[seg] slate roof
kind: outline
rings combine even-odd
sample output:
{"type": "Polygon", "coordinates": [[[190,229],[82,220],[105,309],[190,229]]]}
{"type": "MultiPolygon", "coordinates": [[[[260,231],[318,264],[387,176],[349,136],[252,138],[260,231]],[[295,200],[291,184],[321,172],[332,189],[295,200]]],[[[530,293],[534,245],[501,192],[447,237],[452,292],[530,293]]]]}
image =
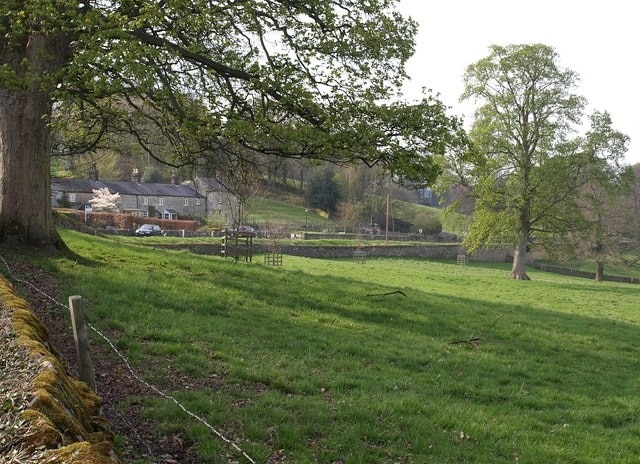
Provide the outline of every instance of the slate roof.
{"type": "Polygon", "coordinates": [[[93,190],[104,188],[108,188],[111,193],[119,193],[123,195],[175,197],[205,198],[190,186],[181,184],[147,183],[139,183],[128,181],[117,181],[74,179],[53,179],[51,182],[51,191],[58,191],[76,193],[93,193],[93,190]]]}
{"type": "Polygon", "coordinates": [[[226,189],[216,178],[195,177],[194,179],[181,183],[184,185],[190,185],[196,188],[199,192],[214,191],[225,191],[226,189]]]}

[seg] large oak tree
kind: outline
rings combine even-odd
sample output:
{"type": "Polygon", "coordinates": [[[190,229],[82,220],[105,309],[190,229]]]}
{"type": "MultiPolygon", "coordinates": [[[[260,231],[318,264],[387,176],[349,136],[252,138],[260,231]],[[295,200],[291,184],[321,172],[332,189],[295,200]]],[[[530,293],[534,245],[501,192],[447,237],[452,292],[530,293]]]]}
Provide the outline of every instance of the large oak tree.
{"type": "Polygon", "coordinates": [[[287,158],[314,158],[342,164],[360,160],[370,165],[382,165],[397,178],[420,183],[431,181],[439,171],[430,154],[443,152],[448,144],[455,144],[459,133],[458,121],[448,117],[441,102],[429,95],[415,103],[396,103],[396,92],[405,78],[404,65],[413,52],[416,24],[395,12],[395,0],[186,0],[2,0],[0,8],[0,240],[14,239],[43,246],[63,246],[53,225],[50,206],[49,167],[52,130],[74,129],[53,152],[61,155],[99,147],[107,135],[129,134],[151,155],[177,167],[217,157],[240,156],[248,150],[287,158]]]}
{"type": "Polygon", "coordinates": [[[501,245],[513,248],[512,278],[528,279],[525,267],[529,248],[533,244],[553,246],[580,227],[590,227],[580,206],[586,184],[612,179],[623,171],[619,164],[626,149],[625,136],[612,129],[609,115],[597,113],[590,119],[592,125],[585,136],[578,136],[586,100],[573,92],[579,77],[574,71],[561,67],[558,55],[552,47],[540,44],[490,46],[491,54],[466,68],[464,98],[476,101],[478,105],[470,134],[473,149],[462,151],[449,158],[449,185],[462,184],[475,200],[473,216],[464,241],[470,250],[487,245],[501,245]]]}

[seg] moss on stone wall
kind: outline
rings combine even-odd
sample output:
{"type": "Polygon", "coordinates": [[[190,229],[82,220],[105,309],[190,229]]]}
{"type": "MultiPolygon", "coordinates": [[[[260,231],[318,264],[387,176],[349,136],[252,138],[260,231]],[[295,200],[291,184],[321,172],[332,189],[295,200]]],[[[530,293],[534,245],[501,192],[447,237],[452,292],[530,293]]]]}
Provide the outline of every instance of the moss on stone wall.
{"type": "Polygon", "coordinates": [[[38,456],[49,464],[113,464],[118,462],[113,450],[113,435],[110,431],[105,419],[100,415],[100,398],[91,390],[87,384],[76,379],[69,371],[66,365],[50,345],[48,330],[36,316],[30,311],[27,303],[16,295],[9,283],[0,278],[0,303],[12,312],[13,329],[18,336],[17,343],[25,348],[28,355],[36,360],[40,366],[37,375],[25,388],[30,394],[31,399],[27,408],[21,412],[21,417],[30,422],[28,432],[22,437],[20,445],[25,452],[38,451],[38,456]]]}

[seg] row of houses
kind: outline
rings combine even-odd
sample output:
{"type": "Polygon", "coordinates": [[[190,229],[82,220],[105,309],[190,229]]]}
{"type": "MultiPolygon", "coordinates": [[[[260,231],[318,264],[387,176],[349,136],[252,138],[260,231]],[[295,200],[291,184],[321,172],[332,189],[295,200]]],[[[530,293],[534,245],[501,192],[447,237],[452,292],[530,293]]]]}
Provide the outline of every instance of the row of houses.
{"type": "Polygon", "coordinates": [[[232,217],[231,212],[235,205],[235,199],[216,179],[197,177],[186,182],[178,183],[174,175],[171,183],[141,183],[138,170],[134,168],[131,181],[117,181],[99,180],[96,173],[93,179],[53,179],[51,183],[51,207],[64,207],[78,209],[83,209],[95,195],[94,190],[107,188],[110,193],[119,193],[120,201],[117,205],[119,212],[142,217],[160,217],[165,219],[194,218],[205,218],[211,213],[217,213],[227,220],[232,217]]]}

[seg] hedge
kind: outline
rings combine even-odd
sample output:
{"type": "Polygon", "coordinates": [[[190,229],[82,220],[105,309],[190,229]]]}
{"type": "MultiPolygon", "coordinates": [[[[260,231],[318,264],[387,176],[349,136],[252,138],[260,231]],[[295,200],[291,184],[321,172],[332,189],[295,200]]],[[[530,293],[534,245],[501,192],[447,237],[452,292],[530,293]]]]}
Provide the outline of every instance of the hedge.
{"type": "Polygon", "coordinates": [[[95,228],[103,228],[114,227],[120,230],[134,230],[143,224],[157,224],[164,230],[189,230],[194,231],[198,229],[199,225],[198,221],[192,220],[168,220],[157,218],[144,218],[128,214],[105,212],[95,212],[85,213],[85,211],[69,209],[56,209],[59,213],[69,216],[73,216],[80,222],[84,223],[86,214],[86,225],[95,228]]]}

